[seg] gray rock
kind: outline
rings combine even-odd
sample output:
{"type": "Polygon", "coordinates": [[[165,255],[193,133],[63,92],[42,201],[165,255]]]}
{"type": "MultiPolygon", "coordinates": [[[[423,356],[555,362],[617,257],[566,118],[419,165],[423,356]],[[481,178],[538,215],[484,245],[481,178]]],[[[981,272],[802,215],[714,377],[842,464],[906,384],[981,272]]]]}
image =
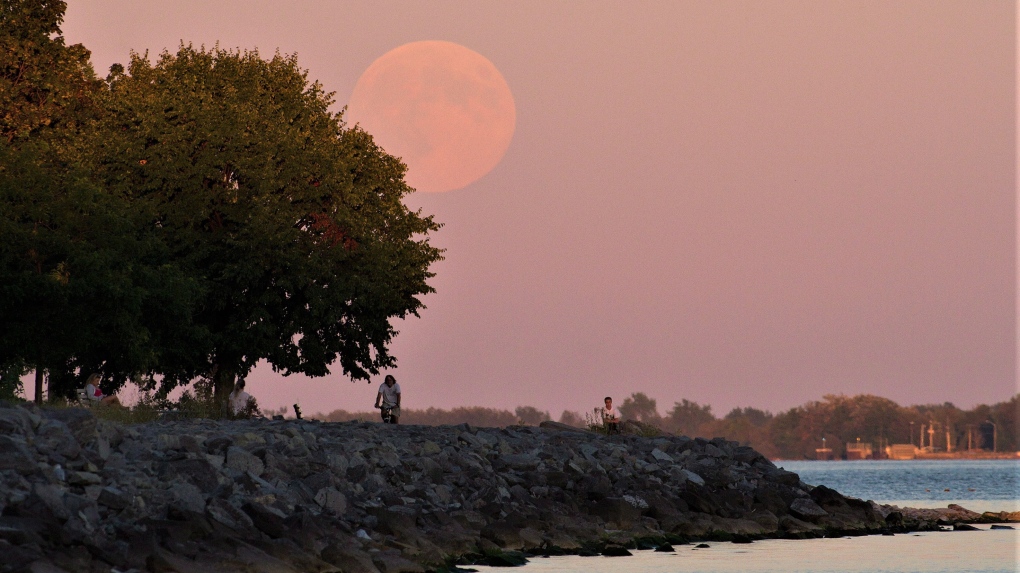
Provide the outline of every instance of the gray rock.
{"type": "Polygon", "coordinates": [[[95,501],[86,497],[72,493],[67,493],[64,497],[64,503],[73,518],[76,516],[84,522],[88,531],[93,531],[99,526],[100,518],[98,507],[95,501]]]}
{"type": "Polygon", "coordinates": [[[68,519],[72,515],[64,502],[64,495],[68,492],[65,488],[58,486],[46,484],[34,484],[33,488],[33,492],[52,513],[57,519],[64,520],[68,519]]]}
{"type": "Polygon", "coordinates": [[[541,461],[541,460],[538,456],[531,454],[509,454],[500,457],[500,460],[504,463],[508,465],[513,469],[519,471],[528,471],[536,469],[541,461]]]}
{"type": "Polygon", "coordinates": [[[575,427],[562,423],[551,421],[544,421],[539,424],[540,428],[559,431],[568,432],[589,433],[588,430],[575,427]]]}
{"type": "Polygon", "coordinates": [[[103,435],[99,435],[95,443],[96,453],[102,461],[108,460],[112,452],[111,444],[108,438],[103,435]]]}
{"type": "Polygon", "coordinates": [[[170,491],[174,504],[181,509],[195,513],[205,513],[206,503],[201,490],[191,483],[178,483],[171,486],[170,491]]]}
{"type": "Polygon", "coordinates": [[[591,505],[589,509],[590,513],[599,517],[608,523],[613,525],[617,528],[626,528],[635,522],[640,518],[640,510],[624,499],[620,498],[606,498],[591,505]]]}
{"type": "Polygon", "coordinates": [[[21,408],[0,408],[0,434],[17,434],[24,435],[31,434],[33,428],[32,421],[27,412],[21,408]]]}
{"type": "Polygon", "coordinates": [[[395,553],[381,553],[373,556],[372,561],[382,573],[424,573],[424,568],[420,565],[410,561],[395,553]]]}
{"type": "Polygon", "coordinates": [[[216,522],[236,531],[243,531],[254,527],[252,520],[245,512],[235,507],[228,502],[222,499],[213,499],[207,504],[206,509],[207,515],[216,522]]]}
{"type": "Polygon", "coordinates": [[[685,469],[682,472],[683,477],[687,480],[700,486],[704,486],[706,483],[704,479],[698,474],[689,470],[685,469]]]}
{"type": "Polygon", "coordinates": [[[161,434],[157,436],[155,445],[156,449],[161,451],[176,450],[181,448],[181,436],[170,434],[161,434]]]}
{"type": "Polygon", "coordinates": [[[66,425],[80,446],[85,446],[94,440],[97,435],[97,423],[96,419],[91,412],[81,408],[60,408],[62,409],[45,410],[46,417],[59,421],[66,425]]]}
{"type": "Polygon", "coordinates": [[[790,505],[790,512],[802,519],[806,519],[810,520],[826,516],[829,514],[810,498],[796,498],[790,505]]]}
{"type": "Polygon", "coordinates": [[[317,504],[324,509],[338,515],[345,514],[347,507],[347,500],[344,494],[332,487],[327,487],[319,490],[315,495],[314,499],[317,504]]]}
{"type": "Polygon", "coordinates": [[[249,501],[241,508],[250,518],[256,528],[273,538],[280,538],[285,536],[287,531],[286,521],[286,515],[281,511],[272,506],[268,506],[256,501],[249,501]]]}
{"type": "Polygon", "coordinates": [[[368,553],[352,542],[333,542],[321,551],[321,558],[331,564],[338,567],[345,573],[381,573],[368,553]]]}
{"type": "Polygon", "coordinates": [[[67,483],[71,485],[80,486],[98,485],[102,483],[102,480],[100,476],[94,473],[85,471],[71,471],[67,473],[67,483]]]}
{"type": "Polygon", "coordinates": [[[98,504],[117,510],[121,510],[131,506],[133,498],[131,495],[113,486],[108,486],[100,490],[97,500],[98,504]]]}
{"type": "Polygon", "coordinates": [[[239,447],[231,446],[227,450],[225,465],[228,468],[241,473],[249,472],[257,476],[261,476],[265,468],[264,463],[258,457],[239,447]]]}
{"type": "Polygon", "coordinates": [[[651,451],[651,456],[658,461],[663,462],[674,463],[674,458],[668,454],[657,448],[656,448],[651,451]]]}
{"type": "Polygon", "coordinates": [[[34,456],[23,439],[9,435],[0,435],[0,471],[7,470],[13,470],[21,474],[25,474],[30,473],[36,469],[36,462],[34,456]]]}
{"type": "Polygon", "coordinates": [[[212,493],[219,485],[219,474],[214,466],[206,459],[192,458],[167,462],[161,466],[160,477],[166,481],[173,481],[173,478],[180,478],[192,483],[205,493],[212,493]]]}

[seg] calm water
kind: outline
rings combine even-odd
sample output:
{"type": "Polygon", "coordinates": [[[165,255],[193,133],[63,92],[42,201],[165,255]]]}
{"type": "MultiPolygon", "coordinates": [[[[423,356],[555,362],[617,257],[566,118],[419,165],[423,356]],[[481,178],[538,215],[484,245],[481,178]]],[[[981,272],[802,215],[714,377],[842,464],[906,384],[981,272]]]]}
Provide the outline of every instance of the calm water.
{"type": "MultiPolygon", "coordinates": [[[[727,543],[709,543],[709,549],[695,549],[690,545],[676,547],[676,553],[635,552],[633,557],[565,557],[535,558],[518,571],[525,573],[830,573],[1012,573],[1017,571],[1017,549],[1020,531],[988,530],[985,525],[981,531],[934,532],[891,536],[873,536],[832,539],[790,540],[766,540],[747,545],[727,543]]],[[[502,573],[508,570],[478,566],[479,572],[502,573]]]]}
{"type": "MultiPolygon", "coordinates": [[[[711,542],[709,549],[696,549],[691,545],[677,547],[676,553],[635,552],[633,558],[573,557],[535,558],[519,572],[526,573],[816,573],[1011,573],[1020,571],[1020,530],[992,530],[982,524],[979,531],[954,531],[831,539],[795,540],[766,540],[747,545],[711,542]]],[[[911,507],[943,507],[952,502],[976,511],[1016,511],[1020,506],[1020,460],[953,460],[938,461],[776,462],[780,466],[799,473],[805,483],[826,485],[851,496],[911,507]]],[[[506,571],[477,566],[479,571],[496,573],[506,571]]]]}
{"type": "Polygon", "coordinates": [[[850,496],[903,506],[920,507],[944,507],[953,502],[974,511],[1020,511],[1020,460],[916,460],[900,461],[884,460],[874,461],[859,461],[802,462],[780,461],[775,464],[799,474],[804,482],[815,485],[823,484],[850,496]]]}

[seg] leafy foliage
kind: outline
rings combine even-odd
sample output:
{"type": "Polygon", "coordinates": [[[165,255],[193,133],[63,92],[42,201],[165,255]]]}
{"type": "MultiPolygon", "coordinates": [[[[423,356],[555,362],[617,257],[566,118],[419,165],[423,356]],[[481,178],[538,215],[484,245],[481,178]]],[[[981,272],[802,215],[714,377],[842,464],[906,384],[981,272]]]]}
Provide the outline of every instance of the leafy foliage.
{"type": "Polygon", "coordinates": [[[29,137],[71,129],[89,115],[93,107],[92,97],[99,85],[89,62],[89,51],[79,44],[67,46],[59,31],[67,3],[60,0],[0,0],[0,138],[10,144],[29,137]]]}
{"type": "Polygon", "coordinates": [[[104,391],[114,392],[130,378],[159,382],[159,397],[200,377],[210,378],[213,399],[221,406],[234,381],[263,359],[285,374],[327,375],[336,362],[348,376],[360,380],[396,363],[387,348],[395,332],[390,320],[417,314],[428,291],[429,266],[442,257],[426,236],[440,227],[431,218],[405,208],[401,200],[411,190],[404,181],[405,165],[380,150],[366,132],[345,127],[341,115],[328,111],[333,100],[297,66],[295,57],[181,47],[177,54],[165,53],[154,63],[134,53],[127,69],[115,64],[105,82],[95,77],[83,46],[66,46],[60,34],[65,2],[46,0],[0,0],[0,363],[37,371],[36,399],[41,398],[42,372],[49,372],[51,399],[70,395],[92,371],[105,374],[104,391]]]}
{"type": "Polygon", "coordinates": [[[153,214],[153,226],[177,263],[202,287],[191,336],[178,340],[176,355],[163,357],[157,369],[169,387],[215,370],[215,395],[222,400],[237,376],[244,377],[259,360],[268,360],[278,371],[323,376],[337,359],[346,375],[362,380],[395,363],[386,348],[395,332],[389,319],[416,314],[422,306],[419,296],[430,291],[428,266],[441,257],[424,236],[439,227],[431,218],[406,210],[400,199],[412,190],[403,182],[405,166],[381,150],[363,130],[345,128],[339,115],[328,112],[332,99],[315,83],[309,83],[293,57],[260,58],[258,53],[199,49],[183,45],[176,54],[164,53],[155,64],[134,54],[126,73],[113,72],[104,101],[108,111],[81,147],[103,182],[113,193],[130,198],[153,214]]]}
{"type": "Polygon", "coordinates": [[[652,423],[659,422],[661,419],[657,411],[656,401],[650,398],[642,392],[637,392],[625,399],[619,407],[620,414],[626,419],[636,420],[648,423],[652,423]]]}

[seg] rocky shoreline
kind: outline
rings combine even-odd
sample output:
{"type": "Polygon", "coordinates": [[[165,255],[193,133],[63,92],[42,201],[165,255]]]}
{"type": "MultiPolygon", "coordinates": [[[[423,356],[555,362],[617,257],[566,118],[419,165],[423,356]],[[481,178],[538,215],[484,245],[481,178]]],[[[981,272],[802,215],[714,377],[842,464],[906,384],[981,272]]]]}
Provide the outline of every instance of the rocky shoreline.
{"type": "Polygon", "coordinates": [[[946,525],[1017,520],[1017,514],[978,514],[959,508],[913,511],[845,497],[829,488],[804,484],[795,473],[781,470],[753,449],[718,438],[603,436],[549,423],[544,427],[472,428],[465,425],[435,427],[283,420],[216,421],[192,420],[124,426],[97,419],[87,409],[41,409],[29,404],[0,404],[0,571],[300,572],[389,573],[451,570],[472,563],[515,566],[529,555],[584,554],[626,554],[628,549],[651,548],[707,540],[746,542],[772,537],[795,538],[934,530],[946,525]]]}

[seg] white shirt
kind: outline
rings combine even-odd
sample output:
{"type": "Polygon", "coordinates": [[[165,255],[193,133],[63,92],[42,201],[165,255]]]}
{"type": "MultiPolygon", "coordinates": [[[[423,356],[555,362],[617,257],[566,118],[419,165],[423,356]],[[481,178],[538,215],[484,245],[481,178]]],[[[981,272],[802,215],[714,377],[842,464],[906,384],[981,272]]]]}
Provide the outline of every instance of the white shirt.
{"type": "Polygon", "coordinates": [[[611,406],[604,408],[604,420],[610,422],[618,422],[620,418],[615,408],[611,406]]]}
{"type": "Polygon", "coordinates": [[[233,413],[236,414],[243,410],[251,397],[247,392],[241,390],[240,392],[236,391],[231,392],[228,398],[230,407],[233,413]]]}
{"type": "Polygon", "coordinates": [[[398,399],[401,392],[399,384],[395,382],[391,387],[384,382],[381,386],[379,392],[382,396],[382,405],[388,407],[394,407],[398,405],[398,399]]]}

